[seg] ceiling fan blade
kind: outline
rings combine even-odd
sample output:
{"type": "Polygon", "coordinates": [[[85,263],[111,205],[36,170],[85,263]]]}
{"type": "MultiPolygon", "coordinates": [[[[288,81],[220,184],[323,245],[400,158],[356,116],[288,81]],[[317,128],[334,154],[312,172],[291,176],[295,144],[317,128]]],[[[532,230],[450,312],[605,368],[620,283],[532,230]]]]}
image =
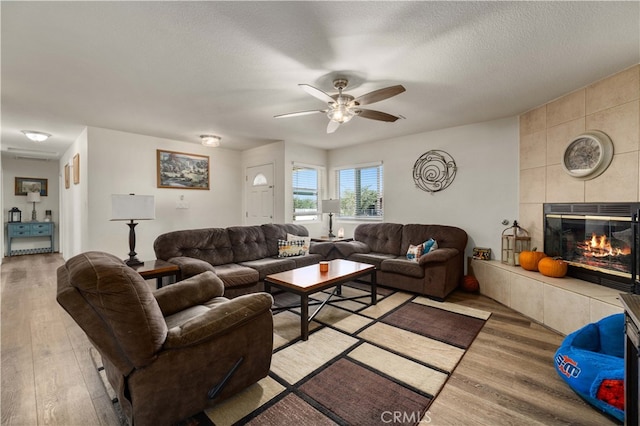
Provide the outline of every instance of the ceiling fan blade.
{"type": "Polygon", "coordinates": [[[340,123],[332,120],[330,120],[327,127],[327,134],[329,134],[333,133],[337,130],[340,125],[340,123]]]}
{"type": "Polygon", "coordinates": [[[401,85],[393,86],[376,90],[363,95],[355,99],[353,102],[360,105],[365,105],[375,103],[394,96],[399,94],[407,90],[401,85]]]}
{"type": "Polygon", "coordinates": [[[404,118],[399,116],[395,116],[390,114],[374,110],[364,109],[358,109],[357,114],[359,117],[376,120],[388,122],[394,122],[400,118],[404,118]]]}
{"type": "Polygon", "coordinates": [[[336,101],[331,96],[321,90],[307,84],[299,84],[299,86],[309,94],[324,102],[329,103],[333,103],[336,101]]]}
{"type": "Polygon", "coordinates": [[[283,114],[273,116],[275,117],[273,118],[283,118],[294,117],[313,114],[316,113],[325,113],[328,111],[326,110],[310,110],[308,111],[302,111],[283,114]]]}

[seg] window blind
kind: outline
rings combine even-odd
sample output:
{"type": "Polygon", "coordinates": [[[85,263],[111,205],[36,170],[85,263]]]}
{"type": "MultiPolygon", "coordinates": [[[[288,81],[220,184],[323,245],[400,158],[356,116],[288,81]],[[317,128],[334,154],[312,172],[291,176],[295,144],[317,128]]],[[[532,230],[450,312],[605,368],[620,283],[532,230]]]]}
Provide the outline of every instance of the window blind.
{"type": "Polygon", "coordinates": [[[339,191],[340,207],[340,218],[347,218],[369,220],[383,220],[383,166],[381,165],[348,168],[336,170],[336,180],[339,191]]]}
{"type": "Polygon", "coordinates": [[[319,197],[318,170],[314,168],[303,166],[298,166],[294,165],[292,177],[293,197],[293,221],[300,221],[317,220],[318,216],[319,197]]]}

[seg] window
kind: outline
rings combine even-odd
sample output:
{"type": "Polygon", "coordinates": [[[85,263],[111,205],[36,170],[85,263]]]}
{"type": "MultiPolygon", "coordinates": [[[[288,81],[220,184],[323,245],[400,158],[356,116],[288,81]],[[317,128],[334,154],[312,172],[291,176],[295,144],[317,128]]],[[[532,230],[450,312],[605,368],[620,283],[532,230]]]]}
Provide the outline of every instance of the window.
{"type": "Polygon", "coordinates": [[[292,179],[293,195],[293,221],[310,221],[318,219],[319,193],[319,174],[318,169],[310,166],[293,165],[293,171],[292,179]]]}
{"type": "Polygon", "coordinates": [[[336,182],[339,189],[340,209],[340,218],[364,220],[383,220],[383,164],[377,164],[368,166],[340,169],[336,171],[336,182]]]}

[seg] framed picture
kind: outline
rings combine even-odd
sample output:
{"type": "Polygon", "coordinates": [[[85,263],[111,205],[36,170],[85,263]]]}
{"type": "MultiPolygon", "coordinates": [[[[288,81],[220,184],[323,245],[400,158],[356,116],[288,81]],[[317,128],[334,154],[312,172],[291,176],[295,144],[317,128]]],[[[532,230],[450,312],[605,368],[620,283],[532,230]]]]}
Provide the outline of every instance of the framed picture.
{"type": "Polygon", "coordinates": [[[19,177],[15,177],[15,195],[24,195],[26,196],[28,192],[35,192],[39,191],[41,196],[48,196],[48,180],[39,178],[19,177]]]}
{"type": "Polygon", "coordinates": [[[489,248],[475,247],[473,249],[473,256],[471,256],[475,259],[486,260],[490,260],[491,254],[491,249],[489,248]]]}
{"type": "Polygon", "coordinates": [[[80,182],[80,173],[79,154],[75,154],[73,158],[73,180],[74,184],[79,184],[80,182]]]}
{"type": "Polygon", "coordinates": [[[65,188],[68,189],[70,188],[70,169],[68,164],[65,164],[64,169],[64,176],[65,188]]]}
{"type": "Polygon", "coordinates": [[[208,156],[161,150],[157,150],[157,188],[191,189],[210,190],[209,183],[210,168],[208,156]]]}

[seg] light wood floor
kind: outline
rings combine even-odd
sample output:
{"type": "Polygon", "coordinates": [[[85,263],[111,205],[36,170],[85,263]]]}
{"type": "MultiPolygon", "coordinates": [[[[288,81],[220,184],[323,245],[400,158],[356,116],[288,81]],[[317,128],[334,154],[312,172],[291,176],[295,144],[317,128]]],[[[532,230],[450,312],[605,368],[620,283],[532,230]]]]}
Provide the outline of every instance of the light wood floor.
{"type": "MultiPolygon", "coordinates": [[[[90,344],[80,329],[55,301],[56,287],[56,269],[64,262],[58,253],[5,258],[0,269],[1,283],[1,425],[62,425],[66,426],[117,425],[117,420],[90,358],[88,349],[90,344]]],[[[586,404],[572,392],[556,374],[552,364],[554,352],[563,337],[530,321],[523,316],[483,296],[455,293],[448,301],[487,310],[493,314],[430,409],[429,416],[431,425],[606,425],[615,423],[586,404]]]]}

